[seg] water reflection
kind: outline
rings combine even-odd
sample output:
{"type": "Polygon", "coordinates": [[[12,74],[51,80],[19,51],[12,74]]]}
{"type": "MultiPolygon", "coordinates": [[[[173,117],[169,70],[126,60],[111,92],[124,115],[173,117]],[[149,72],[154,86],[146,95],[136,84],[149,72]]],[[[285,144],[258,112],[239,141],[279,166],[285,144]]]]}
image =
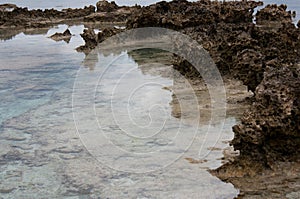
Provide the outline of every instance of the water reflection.
{"type": "Polygon", "coordinates": [[[97,55],[89,56],[85,63],[88,67],[88,60],[92,63],[99,62],[91,68],[83,68],[76,80],[75,90],[81,91],[73,95],[74,105],[76,109],[75,118],[81,139],[92,155],[102,164],[117,170],[129,170],[149,172],[153,169],[166,167],[154,172],[139,174],[130,173],[116,179],[107,180],[119,188],[113,192],[116,197],[120,197],[120,193],[129,188],[129,196],[145,194],[149,197],[169,198],[174,196],[179,197],[209,197],[213,194],[213,198],[224,197],[234,197],[236,193],[231,186],[222,183],[212,176],[204,169],[198,167],[213,168],[220,166],[222,154],[221,150],[214,150],[207,156],[213,146],[223,148],[227,146],[223,141],[230,139],[231,133],[230,129],[235,120],[229,119],[224,130],[223,138],[216,143],[218,136],[218,123],[211,126],[213,132],[206,137],[207,123],[202,122],[196,137],[194,137],[195,129],[197,132],[198,120],[194,118],[199,112],[198,105],[195,101],[194,92],[189,83],[184,79],[178,80],[179,73],[174,71],[169,59],[171,54],[167,52],[155,49],[143,49],[129,52],[123,51],[112,51],[111,53],[98,51],[97,55]],[[181,113],[180,117],[173,117],[174,107],[173,102],[176,97],[181,100],[179,108],[181,113]],[[216,186],[222,189],[215,194],[209,186],[216,186]],[[198,164],[191,164],[183,158],[198,160],[198,164]],[[91,100],[88,90],[95,92],[95,98],[91,100]],[[194,141],[193,145],[186,151],[186,147],[189,141],[194,141]],[[95,109],[87,107],[89,103],[95,103],[95,109]],[[145,191],[139,191],[147,184],[145,191]],[[198,151],[202,147],[201,156],[198,151]],[[161,105],[151,109],[156,104],[161,105]],[[98,125],[94,122],[96,116],[98,125]],[[93,84],[95,79],[98,85],[93,84]],[[200,156],[206,159],[199,160],[200,156]],[[116,151],[123,148],[122,152],[116,151]],[[182,135],[178,135],[178,129],[182,135]],[[185,156],[178,159],[181,155],[185,156]],[[161,190],[156,192],[155,189],[161,190]]]}
{"type": "MultiPolygon", "coordinates": [[[[2,58],[1,72],[2,92],[0,96],[3,102],[12,101],[16,104],[2,104],[8,108],[1,111],[1,116],[10,111],[17,111],[4,119],[0,135],[0,166],[1,190],[6,190],[8,196],[14,198],[38,198],[41,194],[48,198],[68,197],[135,198],[139,197],[158,198],[190,197],[195,198],[233,198],[239,192],[230,184],[224,183],[209,174],[205,169],[218,167],[221,163],[222,151],[213,149],[220,149],[229,146],[223,142],[232,139],[231,126],[237,122],[234,117],[227,118],[222,134],[219,140],[219,124],[210,125],[211,133],[205,137],[210,115],[201,114],[201,108],[211,109],[205,104],[207,101],[205,85],[195,82],[188,82],[172,69],[170,53],[154,49],[146,49],[135,51],[128,50],[102,51],[86,56],[85,63],[87,67],[79,67],[85,75],[81,82],[92,88],[96,88],[91,80],[100,78],[97,72],[102,72],[105,66],[115,60],[97,88],[92,98],[85,94],[77,96],[95,104],[97,118],[102,128],[92,123],[95,118],[94,110],[82,106],[80,118],[82,129],[87,129],[86,134],[94,132],[96,137],[102,129],[106,140],[93,139],[102,151],[101,158],[126,165],[134,164],[137,169],[145,166],[143,159],[138,159],[130,153],[139,152],[159,152],[152,161],[147,162],[146,169],[156,168],[166,164],[169,157],[183,156],[166,168],[152,173],[142,174],[126,173],[112,170],[107,167],[108,162],[99,163],[85,150],[77,135],[72,113],[72,97],[75,74],[83,57],[73,50],[83,42],[78,35],[83,27],[69,27],[75,35],[68,44],[52,41],[44,35],[35,36],[19,35],[14,39],[0,43],[6,47],[5,53],[9,54],[13,52],[16,54],[7,57],[1,52],[2,58]],[[129,151],[129,155],[118,156],[111,147],[104,150],[108,143],[107,138],[114,144],[129,151]],[[157,84],[147,84],[132,95],[130,103],[126,101],[129,88],[149,82],[157,84]],[[116,82],[128,71],[133,71],[124,77],[116,90],[118,94],[111,101],[111,93],[116,82]],[[200,122],[194,120],[195,114],[200,114],[201,127],[195,139],[189,139],[200,122]],[[140,128],[133,128],[126,115],[127,107],[123,105],[128,104],[133,120],[140,128]],[[147,137],[160,130],[162,125],[164,134],[158,134],[151,139],[138,139],[139,136],[147,137]],[[115,123],[111,114],[111,105],[112,101],[119,120],[115,123]],[[152,121],[145,111],[155,103],[162,106],[153,106],[150,110],[152,121]],[[182,134],[180,138],[175,136],[180,122],[182,134]],[[194,142],[187,152],[183,146],[194,140],[194,142]],[[16,45],[22,43],[22,49],[16,52],[16,45]],[[120,128],[128,131],[132,136],[126,136],[120,128]],[[25,51],[26,59],[18,60],[25,51]],[[161,124],[166,117],[169,123],[161,124]],[[194,91],[199,102],[194,101],[194,91]],[[9,173],[14,173],[16,177],[12,178],[9,173]],[[202,153],[199,157],[199,150],[202,146],[202,153]],[[43,98],[42,102],[33,101],[43,98]],[[144,130],[150,124],[150,128],[144,130]]],[[[64,30],[68,25],[49,30],[48,34],[64,30]]]]}

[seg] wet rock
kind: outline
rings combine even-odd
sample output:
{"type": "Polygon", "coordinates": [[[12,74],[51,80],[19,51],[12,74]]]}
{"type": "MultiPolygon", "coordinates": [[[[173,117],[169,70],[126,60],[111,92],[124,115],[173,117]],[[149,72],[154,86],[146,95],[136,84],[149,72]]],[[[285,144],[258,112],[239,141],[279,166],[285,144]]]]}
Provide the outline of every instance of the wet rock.
{"type": "Polygon", "coordinates": [[[26,137],[20,136],[17,136],[13,137],[7,137],[6,140],[11,141],[17,141],[15,142],[25,141],[26,139],[26,137]]]}
{"type": "Polygon", "coordinates": [[[96,44],[103,42],[105,39],[110,37],[114,35],[123,31],[122,29],[115,28],[108,27],[110,28],[105,28],[97,34],[96,35],[93,29],[85,29],[83,33],[81,36],[84,40],[86,45],[78,47],[76,50],[79,52],[83,52],[88,53],[98,45],[96,44]]]}
{"type": "Polygon", "coordinates": [[[99,44],[100,43],[102,42],[106,39],[123,31],[122,29],[114,28],[106,28],[104,29],[102,30],[104,31],[99,32],[97,36],[97,40],[99,44]]]}
{"type": "Polygon", "coordinates": [[[0,188],[0,193],[1,193],[7,194],[11,192],[16,188],[0,188]]]}
{"type": "Polygon", "coordinates": [[[60,147],[53,150],[53,151],[58,153],[67,154],[73,154],[80,153],[84,150],[80,147],[71,148],[65,147],[60,147]]]}
{"type": "Polygon", "coordinates": [[[261,195],[266,194],[266,197],[271,198],[275,197],[270,186],[275,186],[277,191],[276,197],[283,197],[289,192],[297,189],[294,182],[300,182],[300,150],[299,152],[300,143],[300,65],[287,65],[280,68],[268,67],[264,73],[264,78],[256,89],[255,101],[249,111],[247,111],[241,119],[241,124],[234,126],[233,130],[235,134],[234,138],[231,143],[235,150],[240,150],[240,156],[236,157],[233,163],[226,164],[211,173],[216,175],[223,180],[229,181],[249,195],[253,195],[254,190],[261,195]]]}
{"type": "Polygon", "coordinates": [[[59,41],[63,40],[67,43],[69,43],[71,39],[72,35],[69,29],[66,30],[62,33],[56,33],[49,37],[55,41],[59,41]]]}
{"type": "Polygon", "coordinates": [[[199,160],[191,158],[185,158],[185,161],[186,159],[189,163],[194,164],[199,164],[207,162],[207,160],[205,159],[201,159],[199,160]]]}
{"type": "Polygon", "coordinates": [[[8,162],[11,161],[19,161],[23,159],[23,156],[24,154],[18,150],[10,150],[10,151],[0,157],[0,161],[8,162]]]}
{"type": "Polygon", "coordinates": [[[233,183],[236,188],[240,189],[240,193],[238,198],[244,198],[248,199],[255,198],[284,198],[292,192],[297,192],[299,188],[297,185],[300,179],[299,170],[300,163],[282,162],[278,163],[279,166],[277,170],[262,168],[261,164],[254,161],[250,161],[245,159],[243,160],[240,159],[239,162],[235,161],[230,167],[223,167],[211,173],[215,174],[224,181],[233,183]]]}
{"type": "Polygon", "coordinates": [[[85,45],[83,46],[78,47],[76,50],[79,52],[87,52],[96,47],[97,43],[97,37],[93,29],[84,29],[83,33],[79,35],[84,39],[85,43],[85,45]]]}

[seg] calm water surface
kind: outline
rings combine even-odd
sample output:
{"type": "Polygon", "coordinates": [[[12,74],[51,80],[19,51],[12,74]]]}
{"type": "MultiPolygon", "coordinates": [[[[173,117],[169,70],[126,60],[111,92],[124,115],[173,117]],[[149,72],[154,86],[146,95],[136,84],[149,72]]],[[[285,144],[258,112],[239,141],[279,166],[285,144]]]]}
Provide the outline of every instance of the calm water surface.
{"type": "MultiPolygon", "coordinates": [[[[49,30],[46,34],[31,35],[19,34],[10,40],[1,41],[0,56],[1,105],[0,152],[0,196],[4,198],[40,198],[40,194],[47,198],[169,198],[200,198],[232,198],[239,192],[231,184],[227,184],[212,176],[207,172],[207,168],[215,168],[221,165],[222,149],[229,145],[223,142],[232,139],[231,126],[237,122],[233,116],[226,119],[221,138],[218,130],[221,124],[217,123],[210,126],[205,115],[200,129],[196,123],[190,121],[192,111],[183,109],[181,113],[186,120],[182,121],[172,115],[175,105],[170,105],[176,100],[173,95],[176,89],[184,91],[180,100],[186,102],[179,105],[189,107],[193,104],[190,100],[192,91],[188,91],[189,84],[183,79],[177,78],[169,62],[168,55],[161,52],[157,54],[147,50],[141,53],[115,52],[107,53],[85,58],[83,54],[77,53],[74,49],[83,43],[79,35],[83,31],[83,26],[70,26],[70,30],[74,35],[69,43],[53,41],[46,37],[56,32],[65,30],[68,26],[62,25],[49,30]],[[126,153],[117,153],[110,147],[121,148],[126,153]],[[85,92],[90,88],[95,94],[94,99],[85,92]],[[94,105],[94,110],[84,105],[91,100],[94,105]],[[194,164],[183,158],[192,158],[200,163],[194,164]],[[94,82],[99,81],[96,88],[94,82]],[[74,117],[78,126],[74,125],[74,117]],[[99,123],[95,125],[95,117],[99,123]],[[109,64],[109,70],[104,69],[109,64]],[[209,127],[211,134],[207,134],[209,127]]],[[[199,112],[196,105],[194,112],[199,112]]]]}
{"type": "MultiPolygon", "coordinates": [[[[217,130],[220,124],[209,125],[204,115],[200,128],[188,119],[183,121],[174,116],[176,100],[183,100],[182,117],[189,118],[190,109],[184,113],[184,104],[189,108],[191,104],[189,86],[184,80],[175,76],[166,54],[147,51],[137,53],[123,52],[100,53],[94,57],[85,58],[84,54],[78,53],[73,49],[83,44],[80,34],[84,27],[61,25],[38,34],[21,33],[9,40],[0,41],[0,194],[0,198],[162,198],[233,198],[239,192],[231,184],[227,184],[212,176],[207,172],[207,168],[215,168],[221,165],[222,149],[228,146],[227,141],[232,140],[231,126],[237,122],[233,116],[227,118],[220,138],[217,130]],[[68,28],[74,35],[69,43],[53,41],[47,37],[56,32],[61,32],[68,28]],[[166,165],[168,160],[177,156],[176,162],[165,168],[154,172],[138,174],[123,172],[119,170],[138,169],[141,164],[145,172],[166,165]],[[82,84],[95,90],[92,100],[95,105],[93,110],[81,103],[90,100],[82,84]],[[104,136],[102,140],[90,140],[85,147],[79,138],[98,136],[100,129],[104,136]],[[116,154],[109,148],[109,143],[130,153],[116,154]],[[101,153],[100,162],[91,156],[93,150],[101,153]],[[173,97],[176,89],[185,94],[179,99],[173,97]],[[178,130],[191,139],[179,139],[178,130]],[[190,158],[196,160],[198,164],[192,164],[183,158],[190,158]],[[135,157],[137,153],[150,154],[140,158],[135,157]],[[74,111],[77,118],[77,126],[74,125],[74,111]],[[212,129],[210,135],[206,134],[208,128],[212,129]],[[98,82],[96,88],[92,80],[98,82]],[[153,132],[162,132],[153,136],[153,132]],[[130,162],[131,168],[125,168],[130,162]],[[107,65],[112,66],[105,71],[107,65]],[[99,74],[105,74],[99,79],[99,74]],[[94,123],[95,117],[99,123],[94,123]],[[78,77],[78,70],[82,76],[78,77]],[[91,149],[95,145],[100,147],[91,149]]],[[[31,8],[51,8],[80,7],[91,4],[95,5],[96,1],[12,1],[8,2],[31,8]]],[[[149,4],[153,1],[126,1],[118,0],[119,4],[149,4]]],[[[299,10],[298,1],[287,1],[289,8],[299,10]]],[[[201,93],[198,97],[202,98],[205,105],[205,94],[201,93]]],[[[284,1],[270,1],[280,3],[284,1]]],[[[2,0],[0,3],[8,3],[2,0]]]]}

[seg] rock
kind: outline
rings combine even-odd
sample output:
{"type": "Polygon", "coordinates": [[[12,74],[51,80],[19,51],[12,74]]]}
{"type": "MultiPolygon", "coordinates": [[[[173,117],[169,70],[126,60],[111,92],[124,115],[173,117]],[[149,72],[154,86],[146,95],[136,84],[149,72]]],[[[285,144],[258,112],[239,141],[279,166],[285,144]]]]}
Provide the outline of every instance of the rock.
{"type": "Polygon", "coordinates": [[[96,42],[97,44],[97,40],[96,35],[94,31],[95,30],[89,29],[84,29],[83,33],[81,35],[84,40],[85,41],[87,45],[91,46],[95,44],[96,42]]]}
{"type": "Polygon", "coordinates": [[[275,160],[290,161],[299,161],[300,153],[299,149],[300,145],[300,69],[299,65],[294,65],[292,66],[283,66],[280,68],[276,68],[268,67],[264,74],[264,78],[260,84],[256,89],[256,93],[255,102],[250,111],[246,113],[242,119],[242,123],[233,127],[235,137],[232,143],[235,149],[240,151],[242,156],[262,157],[264,162],[270,166],[275,160]]]}
{"type": "Polygon", "coordinates": [[[53,149],[53,152],[65,154],[75,154],[80,153],[84,151],[81,147],[75,146],[77,147],[72,148],[66,147],[59,147],[55,149],[53,149]]]}
{"type": "Polygon", "coordinates": [[[104,31],[99,32],[97,36],[97,40],[99,44],[100,43],[102,42],[106,39],[123,31],[122,29],[114,28],[106,28],[104,29],[102,30],[104,31]]]}
{"type": "Polygon", "coordinates": [[[15,161],[19,161],[23,159],[24,158],[24,154],[21,151],[13,149],[11,150],[5,154],[0,157],[0,162],[2,161],[6,162],[15,161]]]}
{"type": "Polygon", "coordinates": [[[189,2],[185,0],[173,0],[175,1],[167,2],[163,1],[149,6],[144,7],[140,10],[136,10],[128,20],[127,25],[128,28],[148,27],[156,26],[170,28],[175,29],[179,29],[201,25],[215,24],[220,22],[233,23],[251,22],[253,19],[252,15],[256,7],[262,5],[262,2],[249,1],[233,2],[218,2],[207,0],[203,0],[196,2],[189,2]]]}
{"type": "Polygon", "coordinates": [[[106,39],[114,35],[123,31],[125,31],[124,30],[116,28],[112,27],[114,28],[105,28],[96,35],[93,29],[85,29],[83,34],[81,34],[81,35],[85,42],[85,45],[83,46],[78,47],[76,50],[79,52],[83,52],[88,53],[93,49],[100,43],[104,41],[106,39]]]}
{"type": "MultiPolygon", "coordinates": [[[[248,89],[254,92],[256,88],[263,78],[263,74],[267,63],[273,62],[274,67],[289,64],[294,64],[299,61],[300,53],[300,30],[294,26],[294,24],[285,22],[275,26],[271,22],[268,26],[262,25],[257,25],[253,23],[222,23],[207,25],[201,25],[193,27],[183,28],[182,32],[190,36],[201,44],[208,51],[215,62],[218,68],[223,75],[229,75],[243,81],[244,84],[248,86],[248,89]]],[[[188,63],[180,58],[176,58],[174,61],[174,67],[187,77],[200,77],[201,75],[188,63]]]]}
{"type": "Polygon", "coordinates": [[[259,24],[268,22],[272,21],[273,22],[286,22],[291,23],[292,21],[292,13],[287,11],[286,12],[287,6],[285,5],[279,5],[272,4],[274,5],[268,5],[264,8],[258,11],[256,15],[256,22],[259,24]]]}
{"type": "Polygon", "coordinates": [[[85,45],[83,46],[78,47],[76,50],[79,52],[88,52],[92,49],[95,48],[98,42],[97,41],[97,37],[93,29],[84,29],[83,33],[79,35],[84,39],[85,43],[85,45]]]}
{"type": "Polygon", "coordinates": [[[231,71],[233,76],[239,79],[246,85],[247,85],[249,90],[254,91],[259,83],[262,81],[263,77],[263,73],[264,69],[263,60],[264,57],[262,53],[258,51],[256,51],[252,49],[246,49],[240,52],[237,52],[236,59],[236,63],[231,71]]]}
{"type": "Polygon", "coordinates": [[[14,190],[16,189],[14,188],[0,188],[0,193],[7,194],[13,191],[14,190]]]}
{"type": "Polygon", "coordinates": [[[191,158],[185,158],[185,161],[186,159],[189,163],[194,164],[199,164],[207,162],[207,160],[205,159],[201,159],[199,160],[191,158]]]}
{"type": "MultiPolygon", "coordinates": [[[[76,19],[91,22],[125,22],[128,29],[143,27],[162,27],[175,29],[193,38],[209,52],[222,75],[241,80],[255,95],[251,100],[252,106],[241,119],[241,123],[233,127],[235,135],[231,143],[235,150],[239,151],[239,156],[231,150],[224,151],[224,157],[228,156],[229,163],[212,172],[223,180],[231,182],[240,189],[242,194],[257,197],[257,195],[266,198],[283,198],[288,193],[296,192],[299,187],[295,186],[300,178],[299,164],[300,100],[300,69],[298,64],[300,60],[300,20],[296,28],[292,22],[293,13],[288,11],[285,5],[269,5],[258,11],[255,17],[257,23],[253,23],[253,15],[254,9],[263,3],[252,1],[224,2],[205,0],[190,2],[183,0],[175,0],[170,2],[161,2],[143,7],[136,6],[132,7],[118,6],[113,2],[101,1],[97,3],[97,13],[92,5],[83,9],[66,9],[59,11],[52,9],[46,11],[15,7],[11,11],[7,11],[7,6],[0,6],[0,27],[44,27],[68,19],[72,20],[76,19]]],[[[97,34],[91,29],[85,29],[82,36],[86,44],[76,50],[88,53],[100,43],[123,30],[113,28],[106,28],[97,34]]],[[[190,63],[178,56],[174,56],[174,68],[189,78],[201,79],[201,75],[190,63]]],[[[1,153],[0,165],[10,161],[23,161],[23,154],[16,150],[1,153]]],[[[82,152],[78,149],[59,148],[53,151],[65,160],[75,158],[77,154],[82,152]]],[[[199,160],[186,159],[193,163],[200,163],[199,160]]],[[[174,42],[179,48],[182,44],[179,40],[174,42]]],[[[175,117],[181,117],[181,113],[177,111],[175,117]]],[[[62,36],[66,33],[59,33],[55,37],[62,36]]],[[[83,188],[84,192],[89,192],[89,188],[83,188]]],[[[193,49],[189,48],[188,52],[193,54],[193,49]]],[[[172,100],[173,105],[179,102],[172,100]]],[[[75,189],[76,193],[82,191],[75,189]]],[[[96,60],[93,56],[91,60],[96,60]]]]}
{"type": "Polygon", "coordinates": [[[300,178],[300,150],[299,152],[300,143],[300,65],[285,65],[280,67],[267,67],[262,81],[256,89],[255,101],[249,111],[247,111],[241,119],[242,123],[232,127],[235,135],[231,143],[235,150],[240,150],[240,156],[236,157],[233,163],[226,164],[211,172],[220,178],[230,182],[247,193],[250,199],[254,191],[260,195],[264,195],[265,198],[283,197],[288,193],[298,189],[294,182],[299,182],[300,178]],[[271,185],[276,187],[276,197],[270,188],[271,185]]]}
{"type": "Polygon", "coordinates": [[[100,0],[102,1],[98,1],[96,5],[97,8],[97,12],[110,12],[115,11],[120,7],[113,1],[109,2],[105,0],[100,0]]]}
{"type": "Polygon", "coordinates": [[[137,11],[141,9],[141,7],[139,6],[131,6],[133,7],[125,6],[118,7],[113,1],[110,3],[104,0],[97,3],[98,7],[97,12],[88,16],[84,17],[84,21],[89,22],[106,22],[123,23],[125,24],[128,19],[132,14],[132,13],[137,11]]]}
{"type": "Polygon", "coordinates": [[[46,9],[43,11],[39,9],[37,10],[29,10],[26,8],[22,8],[9,4],[0,5],[0,11],[9,9],[13,7],[13,10],[6,12],[1,12],[0,19],[0,28],[10,28],[14,27],[23,28],[38,28],[49,27],[49,26],[60,22],[67,19],[69,20],[73,20],[87,16],[95,13],[95,6],[90,6],[86,7],[77,9],[64,9],[60,11],[52,9],[46,9]]]}
{"type": "Polygon", "coordinates": [[[18,7],[14,4],[1,4],[0,7],[0,12],[10,12],[16,8],[18,7]]]}
{"type": "Polygon", "coordinates": [[[69,8],[67,9],[63,9],[61,14],[62,14],[63,17],[67,19],[77,18],[81,18],[89,15],[95,13],[95,8],[96,10],[95,6],[89,5],[91,6],[86,6],[83,8],[77,8],[73,9],[69,8]]]}
{"type": "Polygon", "coordinates": [[[84,17],[84,21],[87,22],[101,22],[108,23],[106,22],[119,23],[126,23],[127,18],[131,15],[132,9],[133,8],[121,8],[114,12],[98,12],[84,17]]]}
{"type": "Polygon", "coordinates": [[[49,37],[55,41],[59,41],[63,40],[67,43],[69,43],[70,39],[71,39],[72,35],[69,29],[67,29],[62,33],[56,33],[49,37]]]}

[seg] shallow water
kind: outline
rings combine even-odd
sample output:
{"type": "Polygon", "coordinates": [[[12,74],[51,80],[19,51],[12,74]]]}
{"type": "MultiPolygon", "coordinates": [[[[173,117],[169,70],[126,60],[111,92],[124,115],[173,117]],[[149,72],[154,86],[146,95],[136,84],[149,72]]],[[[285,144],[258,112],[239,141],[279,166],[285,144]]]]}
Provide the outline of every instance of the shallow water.
{"type": "MultiPolygon", "coordinates": [[[[193,119],[193,112],[200,113],[199,107],[189,109],[193,103],[191,96],[190,85],[184,78],[180,79],[170,65],[168,54],[148,50],[140,52],[126,52],[107,54],[100,54],[95,58],[97,65],[89,65],[87,60],[83,63],[91,68],[81,66],[85,55],[75,52],[75,48],[83,43],[79,35],[83,31],[83,26],[75,26],[69,27],[74,35],[69,43],[53,41],[46,37],[56,32],[61,32],[68,28],[64,25],[51,29],[44,35],[26,35],[22,33],[9,40],[0,42],[1,78],[0,108],[1,112],[0,155],[0,197],[5,198],[40,198],[39,196],[59,198],[105,197],[114,198],[183,198],[187,197],[208,198],[233,198],[238,192],[231,184],[227,184],[212,176],[207,172],[207,168],[215,168],[221,165],[222,150],[229,145],[224,142],[232,139],[231,126],[236,123],[236,118],[229,116],[226,120],[221,137],[218,130],[222,124],[216,123],[208,126],[209,114],[204,114],[200,129],[193,119]],[[80,103],[92,100],[83,92],[77,92],[81,87],[75,84],[95,87],[94,111],[80,103]],[[182,120],[176,116],[176,102],[173,93],[184,91],[180,99],[182,120]],[[99,71],[102,75],[96,88],[91,80],[99,78],[99,71]],[[121,148],[125,153],[115,152],[114,148],[121,148]],[[107,63],[111,63],[108,70],[103,71],[107,63]],[[78,78],[78,70],[83,75],[78,78]],[[74,125],[73,115],[78,125],[74,125]],[[195,159],[195,164],[189,163],[195,159]],[[94,123],[96,117],[98,125],[94,123]],[[207,134],[208,127],[211,133],[207,134]],[[100,134],[102,139],[98,139],[100,134]]],[[[205,91],[200,91],[204,103],[203,106],[209,105],[209,97],[205,91]]]]}
{"type": "MultiPolygon", "coordinates": [[[[69,26],[61,25],[42,34],[19,34],[10,40],[0,41],[0,189],[0,198],[94,198],[233,198],[239,192],[231,184],[227,184],[212,176],[207,172],[207,168],[216,168],[221,165],[222,152],[234,135],[231,130],[242,110],[227,116],[222,132],[217,131],[222,123],[209,124],[210,115],[206,110],[210,99],[207,92],[198,88],[197,95],[200,107],[194,107],[195,103],[191,94],[195,88],[173,71],[168,58],[168,54],[147,50],[143,52],[122,52],[106,54],[101,53],[94,58],[97,64],[90,64],[83,54],[77,53],[74,49],[83,43],[80,34],[84,26],[70,26],[70,30],[74,35],[69,43],[53,41],[47,37],[56,32],[63,32],[69,26]],[[77,92],[83,85],[91,87],[95,95],[91,98],[83,92],[77,92]],[[201,114],[200,128],[198,123],[193,120],[193,112],[201,114]],[[94,105],[94,110],[84,106],[90,99],[94,105]],[[96,88],[92,80],[98,80],[96,88]],[[206,133],[208,128],[212,129],[210,134],[206,133]],[[113,149],[123,149],[122,153],[113,149]],[[105,66],[110,65],[109,69],[105,71],[105,66]],[[177,98],[173,95],[182,96],[177,98]]],[[[68,4],[64,0],[65,6],[51,1],[51,5],[57,8],[68,7],[78,7],[88,4],[87,1],[68,4]]],[[[39,8],[51,7],[46,3],[40,4],[36,1],[22,2],[33,7],[43,5],[39,8]]]]}

